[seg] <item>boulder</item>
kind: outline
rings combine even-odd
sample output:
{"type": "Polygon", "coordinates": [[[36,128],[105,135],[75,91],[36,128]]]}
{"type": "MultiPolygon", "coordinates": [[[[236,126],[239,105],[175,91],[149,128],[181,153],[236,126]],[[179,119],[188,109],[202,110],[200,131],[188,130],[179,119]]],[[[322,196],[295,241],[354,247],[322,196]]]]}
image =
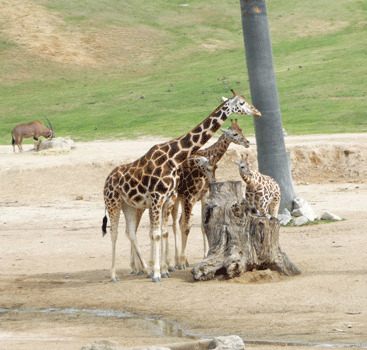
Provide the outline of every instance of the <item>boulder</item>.
{"type": "Polygon", "coordinates": [[[301,226],[305,224],[310,221],[306,216],[298,216],[300,217],[296,217],[293,221],[293,225],[296,226],[301,226]]]}
{"type": "Polygon", "coordinates": [[[52,149],[56,149],[69,150],[77,148],[74,141],[69,139],[65,139],[61,137],[57,138],[41,141],[38,144],[37,151],[42,151],[52,149]]]}
{"type": "Polygon", "coordinates": [[[326,212],[321,216],[321,220],[328,220],[339,221],[343,220],[343,219],[336,215],[331,213],[326,212]]]}

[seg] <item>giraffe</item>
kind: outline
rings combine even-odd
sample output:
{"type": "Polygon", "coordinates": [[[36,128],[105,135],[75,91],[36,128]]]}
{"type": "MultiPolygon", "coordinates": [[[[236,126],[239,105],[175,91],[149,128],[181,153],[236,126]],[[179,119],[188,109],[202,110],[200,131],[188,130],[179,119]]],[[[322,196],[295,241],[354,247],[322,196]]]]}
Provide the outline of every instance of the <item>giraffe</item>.
{"type": "MultiPolygon", "coordinates": [[[[212,172],[205,172],[200,168],[183,165],[178,186],[178,198],[174,205],[171,214],[173,221],[173,229],[175,241],[175,267],[181,269],[185,269],[188,265],[186,254],[187,239],[191,229],[191,213],[196,202],[201,201],[201,207],[202,213],[209,196],[209,183],[215,180],[215,171],[217,167],[216,163],[222,158],[228,149],[231,143],[241,145],[248,149],[249,143],[238,123],[238,119],[231,119],[231,126],[226,129],[221,129],[222,133],[221,137],[211,146],[203,150],[199,150],[195,155],[209,158],[214,157],[211,161],[212,172]],[[179,253],[178,240],[178,227],[180,227],[181,235],[181,254],[179,253]],[[180,203],[182,207],[182,215],[178,221],[178,211],[180,203]],[[213,177],[211,180],[208,175],[213,177]]],[[[204,247],[204,259],[208,251],[208,244],[206,235],[202,227],[204,247]]]]}
{"type": "Polygon", "coordinates": [[[246,184],[246,199],[251,208],[256,208],[260,213],[260,215],[265,216],[269,219],[272,217],[277,217],[281,196],[280,188],[277,182],[269,176],[261,174],[260,172],[251,169],[251,165],[247,155],[245,159],[241,154],[241,161],[236,163],[239,167],[240,176],[246,184]],[[270,209],[270,215],[268,214],[270,209]]]}
{"type": "MultiPolygon", "coordinates": [[[[184,164],[190,169],[194,168],[201,171],[209,179],[209,183],[215,181],[215,171],[217,167],[215,158],[219,155],[219,153],[213,155],[208,158],[204,157],[190,157],[184,164]]],[[[131,249],[130,265],[132,269],[132,274],[143,274],[142,268],[133,249],[131,249]]],[[[164,244],[161,251],[161,254],[165,254],[167,266],[169,271],[174,271],[174,268],[171,264],[169,256],[169,246],[167,241],[167,244],[164,244]]],[[[169,212],[171,212],[173,205],[168,210],[168,211],[164,217],[163,222],[163,227],[167,227],[169,218],[169,212]]],[[[175,244],[176,246],[177,239],[175,235],[175,244]]],[[[175,203],[176,199],[172,202],[175,203]]],[[[163,239],[162,242],[163,245],[163,239]]]]}
{"type": "Polygon", "coordinates": [[[137,244],[136,231],[144,211],[149,208],[150,229],[149,234],[151,244],[150,259],[152,263],[152,271],[151,275],[153,282],[161,282],[163,277],[169,277],[169,274],[164,253],[160,254],[159,246],[160,242],[163,247],[168,237],[168,232],[162,220],[167,214],[175,199],[180,167],[186,160],[197,152],[215,133],[232,113],[258,117],[262,114],[243,97],[232,90],[233,97],[222,103],[206,118],[189,132],[180,137],[154,146],[145,154],[134,162],[116,167],[107,177],[104,187],[104,200],[107,213],[103,219],[102,230],[105,235],[108,215],[111,223],[110,230],[112,245],[112,256],[111,281],[117,281],[115,263],[116,245],[120,212],[124,213],[126,224],[126,234],[132,244],[132,250],[144,272],[148,272],[146,263],[137,244]]]}

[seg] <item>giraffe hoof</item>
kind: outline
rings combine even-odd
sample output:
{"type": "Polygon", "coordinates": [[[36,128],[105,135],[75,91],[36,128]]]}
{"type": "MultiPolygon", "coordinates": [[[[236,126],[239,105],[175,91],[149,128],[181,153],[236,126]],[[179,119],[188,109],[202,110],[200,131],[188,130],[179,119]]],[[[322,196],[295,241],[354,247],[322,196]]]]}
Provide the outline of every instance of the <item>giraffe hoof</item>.
{"type": "Polygon", "coordinates": [[[143,275],[144,273],[144,271],[142,270],[139,271],[135,274],[139,275],[143,275]]]}
{"type": "Polygon", "coordinates": [[[118,278],[114,277],[115,278],[111,278],[111,282],[117,282],[120,280],[118,278]]]}
{"type": "Polygon", "coordinates": [[[177,268],[180,270],[185,270],[186,268],[186,266],[185,265],[181,265],[177,268]]]}
{"type": "Polygon", "coordinates": [[[147,278],[153,278],[153,273],[149,273],[151,274],[148,274],[147,278]]]}
{"type": "Polygon", "coordinates": [[[162,281],[161,277],[156,277],[152,278],[153,282],[162,282],[162,281]]]}
{"type": "Polygon", "coordinates": [[[160,276],[163,278],[171,278],[171,275],[167,272],[168,273],[164,273],[160,276]]]}
{"type": "Polygon", "coordinates": [[[171,267],[167,270],[170,272],[172,272],[176,270],[176,268],[175,267],[171,267]]]}

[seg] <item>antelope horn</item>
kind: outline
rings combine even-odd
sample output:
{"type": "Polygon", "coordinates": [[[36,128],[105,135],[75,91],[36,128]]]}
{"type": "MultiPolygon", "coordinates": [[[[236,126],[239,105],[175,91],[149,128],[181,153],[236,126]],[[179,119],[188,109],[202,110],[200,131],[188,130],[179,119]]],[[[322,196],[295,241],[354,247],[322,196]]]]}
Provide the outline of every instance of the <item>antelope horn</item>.
{"type": "Polygon", "coordinates": [[[49,124],[50,129],[53,131],[53,128],[48,118],[46,117],[45,117],[49,124]]]}

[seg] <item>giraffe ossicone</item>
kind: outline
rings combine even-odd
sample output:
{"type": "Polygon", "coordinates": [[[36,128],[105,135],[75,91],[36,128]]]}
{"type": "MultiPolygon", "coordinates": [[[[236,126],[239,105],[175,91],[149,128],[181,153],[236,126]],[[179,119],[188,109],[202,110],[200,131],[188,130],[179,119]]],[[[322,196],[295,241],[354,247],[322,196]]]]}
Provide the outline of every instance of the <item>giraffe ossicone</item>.
{"type": "MultiPolygon", "coordinates": [[[[194,155],[214,134],[223,124],[228,117],[233,113],[258,117],[262,114],[244,98],[232,90],[234,96],[221,104],[206,118],[189,132],[178,138],[154,146],[144,155],[132,163],[119,166],[112,170],[105,182],[104,189],[104,198],[106,210],[111,222],[110,227],[112,246],[112,256],[111,281],[117,281],[115,264],[116,256],[116,245],[120,212],[124,213],[126,224],[126,234],[131,243],[134,266],[140,266],[145,273],[151,272],[153,282],[160,282],[162,277],[169,276],[166,254],[168,247],[168,239],[167,220],[177,196],[176,188],[178,183],[180,166],[189,158],[194,155]],[[152,271],[148,271],[148,267],[143,257],[137,242],[136,234],[143,212],[149,208],[150,229],[149,234],[151,242],[150,260],[152,271]]],[[[102,227],[104,235],[106,232],[106,223],[102,227]]]]}

